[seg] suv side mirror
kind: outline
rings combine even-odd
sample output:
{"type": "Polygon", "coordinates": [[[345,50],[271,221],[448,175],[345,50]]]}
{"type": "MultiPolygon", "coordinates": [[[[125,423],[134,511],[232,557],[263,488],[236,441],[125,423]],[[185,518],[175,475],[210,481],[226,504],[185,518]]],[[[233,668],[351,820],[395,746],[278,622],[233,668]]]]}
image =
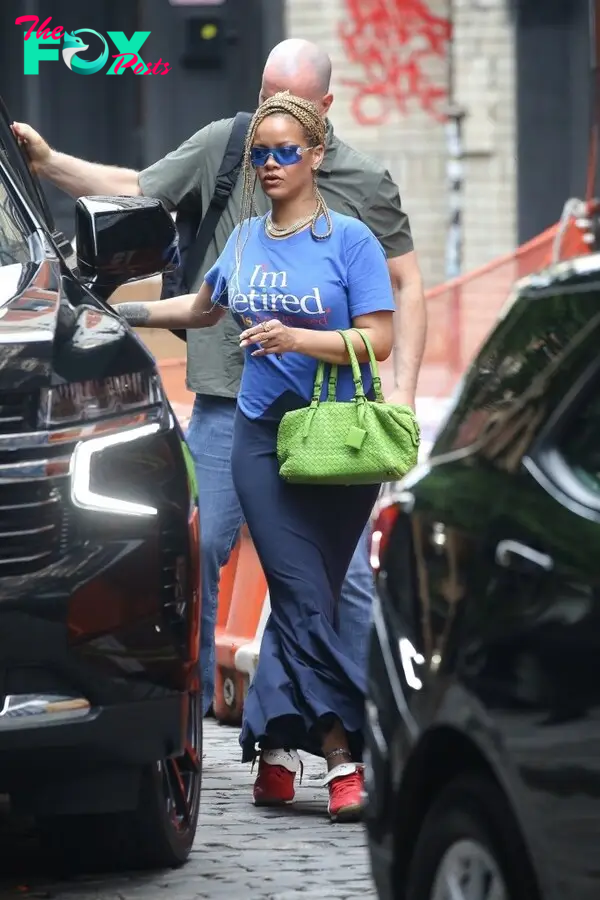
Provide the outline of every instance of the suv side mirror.
{"type": "Polygon", "coordinates": [[[158,199],[137,196],[125,197],[90,196],[77,199],[75,216],[77,258],[80,275],[87,281],[93,282],[99,293],[109,295],[115,288],[128,281],[144,278],[173,270],[180,265],[177,230],[173,220],[162,203],[158,199]]]}

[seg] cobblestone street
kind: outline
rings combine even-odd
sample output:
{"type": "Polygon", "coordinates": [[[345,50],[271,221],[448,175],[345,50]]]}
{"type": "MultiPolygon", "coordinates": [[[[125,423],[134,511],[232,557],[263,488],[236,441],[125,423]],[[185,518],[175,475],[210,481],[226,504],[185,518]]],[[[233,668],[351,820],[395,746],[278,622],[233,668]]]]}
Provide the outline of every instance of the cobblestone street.
{"type": "Polygon", "coordinates": [[[362,825],[330,825],[326,813],[327,790],[317,784],[323,772],[323,764],[305,757],[304,777],[293,806],[280,811],[254,809],[250,802],[252,777],[248,766],[241,766],[236,730],[207,721],[205,725],[205,747],[203,804],[195,848],[189,864],[180,870],[140,875],[78,878],[68,882],[49,883],[42,874],[34,875],[35,859],[19,878],[0,879],[0,900],[16,897],[49,900],[202,900],[246,900],[341,900],[360,897],[364,900],[375,900],[362,825]]]}

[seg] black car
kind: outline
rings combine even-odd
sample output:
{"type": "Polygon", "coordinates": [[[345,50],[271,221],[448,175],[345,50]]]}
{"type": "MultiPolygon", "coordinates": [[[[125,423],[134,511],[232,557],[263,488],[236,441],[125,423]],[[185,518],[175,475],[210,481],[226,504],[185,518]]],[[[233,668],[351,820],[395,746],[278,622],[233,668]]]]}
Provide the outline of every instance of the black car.
{"type": "Polygon", "coordinates": [[[173,268],[179,258],[174,222],[159,201],[143,198],[84,197],[76,204],[76,258],[65,236],[56,233],[45,199],[12,135],[7,111],[0,106],[0,794],[8,795],[14,812],[35,818],[49,860],[76,866],[172,866],[185,862],[194,839],[199,809],[202,761],[197,655],[200,613],[199,578],[199,530],[195,479],[181,431],[166,398],[154,360],[139,339],[105,302],[119,284],[173,268]]]}
{"type": "Polygon", "coordinates": [[[596,900],[600,895],[600,380],[600,254],[554,266],[518,284],[497,325],[468,372],[429,457],[382,499],[373,536],[373,559],[378,588],[371,645],[367,720],[367,825],[374,873],[381,899],[392,900],[596,900]]]}

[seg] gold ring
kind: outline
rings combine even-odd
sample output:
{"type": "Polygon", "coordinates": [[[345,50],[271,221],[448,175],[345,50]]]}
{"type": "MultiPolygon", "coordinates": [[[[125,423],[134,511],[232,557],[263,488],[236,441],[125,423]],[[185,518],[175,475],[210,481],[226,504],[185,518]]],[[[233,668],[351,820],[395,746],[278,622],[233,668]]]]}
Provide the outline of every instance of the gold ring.
{"type": "Polygon", "coordinates": [[[269,331],[268,323],[263,322],[262,325],[262,327],[265,332],[269,331]]]}

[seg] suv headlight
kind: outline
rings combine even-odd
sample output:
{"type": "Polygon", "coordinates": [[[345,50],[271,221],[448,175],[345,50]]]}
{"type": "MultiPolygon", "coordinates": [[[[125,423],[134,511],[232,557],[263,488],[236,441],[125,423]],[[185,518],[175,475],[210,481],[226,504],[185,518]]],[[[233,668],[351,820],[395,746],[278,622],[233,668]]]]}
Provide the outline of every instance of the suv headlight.
{"type": "Polygon", "coordinates": [[[76,446],[72,456],[70,465],[71,487],[71,498],[74,505],[84,510],[130,516],[158,516],[158,508],[99,493],[92,488],[92,473],[94,460],[98,455],[112,450],[126,444],[147,438],[159,432],[160,428],[159,424],[153,423],[124,431],[80,441],[76,446]]]}
{"type": "Polygon", "coordinates": [[[95,422],[99,420],[134,412],[159,404],[164,400],[159,379],[155,373],[139,372],[95,380],[63,384],[46,389],[42,393],[39,417],[39,426],[45,430],[95,422]]]}
{"type": "Polygon", "coordinates": [[[77,441],[71,456],[69,469],[71,498],[74,505],[84,510],[133,516],[157,516],[158,510],[154,507],[94,491],[92,487],[92,478],[95,460],[105,452],[117,451],[120,446],[149,437],[159,432],[161,426],[155,421],[149,421],[145,411],[160,407],[165,400],[159,376],[154,372],[137,372],[81,382],[65,383],[42,390],[38,427],[51,433],[51,439],[77,441]]]}

